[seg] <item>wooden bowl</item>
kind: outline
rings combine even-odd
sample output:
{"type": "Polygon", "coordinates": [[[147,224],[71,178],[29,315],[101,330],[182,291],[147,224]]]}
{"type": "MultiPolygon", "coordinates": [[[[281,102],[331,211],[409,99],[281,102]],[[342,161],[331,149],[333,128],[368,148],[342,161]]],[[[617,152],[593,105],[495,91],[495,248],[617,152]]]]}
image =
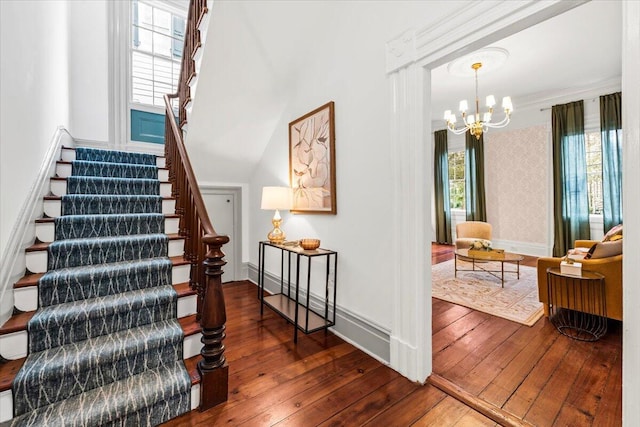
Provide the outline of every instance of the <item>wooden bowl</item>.
{"type": "Polygon", "coordinates": [[[301,239],[299,244],[303,249],[308,250],[314,250],[320,247],[320,240],[318,239],[301,239]]]}

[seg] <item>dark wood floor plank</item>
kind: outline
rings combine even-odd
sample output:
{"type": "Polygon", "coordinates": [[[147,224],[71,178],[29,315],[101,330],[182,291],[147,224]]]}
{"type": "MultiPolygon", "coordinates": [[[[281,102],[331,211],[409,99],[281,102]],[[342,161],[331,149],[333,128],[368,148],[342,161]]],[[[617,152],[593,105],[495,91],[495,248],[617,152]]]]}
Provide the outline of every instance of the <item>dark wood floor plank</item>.
{"type": "Polygon", "coordinates": [[[205,426],[217,423],[224,423],[236,425],[254,418],[255,423],[260,420],[256,417],[273,407],[298,396],[306,396],[306,391],[320,384],[325,384],[333,378],[348,372],[354,372],[363,366],[368,369],[379,363],[361,352],[353,351],[343,356],[312,369],[288,380],[280,379],[281,383],[276,383],[270,388],[254,387],[260,384],[260,379],[246,383],[240,384],[230,380],[230,387],[232,391],[228,402],[212,409],[207,412],[207,416],[201,418],[201,425],[205,426]]]}
{"type": "Polygon", "coordinates": [[[613,366],[621,355],[621,348],[613,346],[608,346],[597,343],[588,344],[591,348],[591,357],[585,361],[574,382],[565,401],[565,405],[573,408],[589,417],[592,420],[595,415],[605,390],[606,383],[613,366]]]}
{"type": "Polygon", "coordinates": [[[557,331],[549,327],[541,329],[537,337],[526,345],[508,364],[480,394],[479,396],[489,402],[497,406],[502,407],[506,401],[530,373],[544,354],[558,337],[557,331]]]}
{"type": "Polygon", "coordinates": [[[609,375],[604,389],[607,393],[600,396],[600,402],[594,420],[593,426],[612,427],[616,427],[621,425],[622,403],[622,365],[621,361],[622,357],[619,357],[617,361],[613,365],[609,375]]]}
{"type": "Polygon", "coordinates": [[[455,425],[464,415],[470,411],[468,407],[448,395],[447,397],[436,404],[432,409],[411,425],[413,427],[449,426],[455,425]]]}
{"type": "Polygon", "coordinates": [[[380,365],[372,370],[365,372],[358,372],[363,374],[341,387],[333,390],[330,390],[319,399],[308,405],[303,405],[301,409],[275,425],[282,427],[294,427],[302,425],[307,425],[316,426],[325,421],[333,412],[340,411],[349,406],[363,397],[384,386],[391,381],[398,378],[400,374],[390,371],[386,366],[380,365]]]}
{"type": "Polygon", "coordinates": [[[494,349],[512,335],[520,326],[517,324],[498,317],[491,317],[479,327],[472,330],[466,335],[441,351],[433,354],[433,371],[441,375],[466,358],[469,354],[473,354],[478,357],[491,353],[494,349]]]}
{"type": "Polygon", "coordinates": [[[419,419],[430,410],[438,403],[448,396],[431,385],[425,384],[414,391],[385,411],[374,417],[362,425],[365,426],[374,427],[383,426],[409,426],[419,419]]]}
{"type": "MultiPolygon", "coordinates": [[[[565,356],[560,362],[557,368],[536,399],[524,418],[526,420],[535,425],[552,425],[560,411],[565,400],[577,377],[578,373],[589,356],[589,343],[579,342],[574,341],[565,356]]],[[[570,339],[563,336],[558,339],[570,339]]]]}
{"type": "MultiPolygon", "coordinates": [[[[442,304],[441,305],[444,309],[439,310],[438,312],[432,314],[432,334],[436,334],[454,322],[473,312],[474,311],[466,307],[450,303],[442,304]]],[[[445,302],[436,298],[432,298],[433,301],[445,302]]]]}
{"type": "Polygon", "coordinates": [[[542,357],[527,377],[512,394],[508,400],[502,408],[521,418],[523,418],[549,380],[568,351],[571,343],[570,339],[563,337],[558,337],[546,353],[542,357]]]}
{"type": "Polygon", "coordinates": [[[484,355],[471,354],[443,375],[446,378],[461,386],[472,394],[479,394],[526,345],[537,338],[540,327],[540,321],[530,328],[520,328],[518,334],[514,334],[513,339],[506,341],[494,349],[491,353],[484,355]]]}
{"type": "Polygon", "coordinates": [[[238,424],[245,426],[263,426],[267,425],[272,426],[329,394],[355,380],[369,371],[382,366],[379,362],[369,356],[360,360],[357,364],[346,369],[340,370],[339,374],[330,376],[325,380],[318,383],[304,390],[304,393],[299,393],[281,402],[271,405],[258,414],[245,422],[238,424]]]}
{"type": "Polygon", "coordinates": [[[318,426],[322,427],[357,426],[365,423],[417,389],[420,385],[414,383],[403,377],[399,377],[363,397],[358,401],[334,415],[318,426]]]}
{"type": "Polygon", "coordinates": [[[476,311],[472,311],[464,316],[454,321],[450,324],[432,335],[432,343],[433,353],[436,353],[447,347],[487,320],[490,316],[488,314],[476,311]]]}

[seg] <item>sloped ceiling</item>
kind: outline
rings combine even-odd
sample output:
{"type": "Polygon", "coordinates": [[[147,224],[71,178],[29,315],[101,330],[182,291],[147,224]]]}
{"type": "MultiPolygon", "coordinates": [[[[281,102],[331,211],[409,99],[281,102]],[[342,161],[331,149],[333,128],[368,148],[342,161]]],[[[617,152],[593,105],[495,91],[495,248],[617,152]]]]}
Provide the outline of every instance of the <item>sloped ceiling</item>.
{"type": "Polygon", "coordinates": [[[274,13],[285,9],[281,7],[273,8],[271,2],[221,2],[215,2],[209,28],[198,87],[186,140],[194,167],[200,181],[246,183],[249,179],[279,121],[291,88],[296,86],[288,83],[296,80],[296,71],[311,52],[303,47],[305,41],[302,36],[320,32],[327,10],[314,2],[287,2],[290,14],[274,13]],[[293,20],[287,16],[308,16],[306,20],[293,20]]]}

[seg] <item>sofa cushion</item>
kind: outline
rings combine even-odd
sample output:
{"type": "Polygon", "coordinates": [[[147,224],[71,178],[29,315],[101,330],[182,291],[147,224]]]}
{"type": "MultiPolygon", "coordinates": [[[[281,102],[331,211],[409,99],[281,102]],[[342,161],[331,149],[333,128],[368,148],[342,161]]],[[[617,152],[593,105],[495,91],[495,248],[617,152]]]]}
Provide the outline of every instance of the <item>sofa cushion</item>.
{"type": "Polygon", "coordinates": [[[623,226],[624,225],[620,224],[618,225],[613,227],[607,232],[603,238],[602,242],[615,241],[621,239],[622,239],[623,233],[623,226]]]}
{"type": "Polygon", "coordinates": [[[594,259],[605,258],[614,256],[622,254],[622,238],[617,240],[604,242],[599,242],[593,245],[585,257],[585,259],[594,259]]]}

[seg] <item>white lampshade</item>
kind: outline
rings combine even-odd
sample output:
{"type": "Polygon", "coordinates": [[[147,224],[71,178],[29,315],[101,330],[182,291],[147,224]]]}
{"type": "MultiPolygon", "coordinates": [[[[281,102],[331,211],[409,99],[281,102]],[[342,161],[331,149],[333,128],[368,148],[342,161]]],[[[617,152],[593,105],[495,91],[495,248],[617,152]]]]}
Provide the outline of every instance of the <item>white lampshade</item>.
{"type": "Polygon", "coordinates": [[[451,114],[451,110],[446,110],[444,113],[444,120],[449,121],[450,119],[451,114]]]}
{"type": "Polygon", "coordinates": [[[468,109],[468,105],[467,100],[461,100],[459,106],[459,110],[462,112],[466,112],[468,109]]]}
{"type": "Polygon", "coordinates": [[[496,104],[495,97],[492,95],[488,95],[486,98],[486,106],[488,107],[492,107],[496,104]]]}
{"type": "Polygon", "coordinates": [[[281,209],[286,210],[291,209],[292,205],[292,192],[290,187],[280,187],[270,186],[268,187],[263,187],[261,205],[261,209],[266,210],[277,210],[281,209]]]}
{"type": "Polygon", "coordinates": [[[513,105],[510,97],[508,96],[507,96],[503,98],[502,105],[503,109],[511,111],[513,110],[513,105]]]}
{"type": "Polygon", "coordinates": [[[483,115],[483,122],[487,123],[491,121],[491,113],[487,112],[486,111],[483,115]]]}

